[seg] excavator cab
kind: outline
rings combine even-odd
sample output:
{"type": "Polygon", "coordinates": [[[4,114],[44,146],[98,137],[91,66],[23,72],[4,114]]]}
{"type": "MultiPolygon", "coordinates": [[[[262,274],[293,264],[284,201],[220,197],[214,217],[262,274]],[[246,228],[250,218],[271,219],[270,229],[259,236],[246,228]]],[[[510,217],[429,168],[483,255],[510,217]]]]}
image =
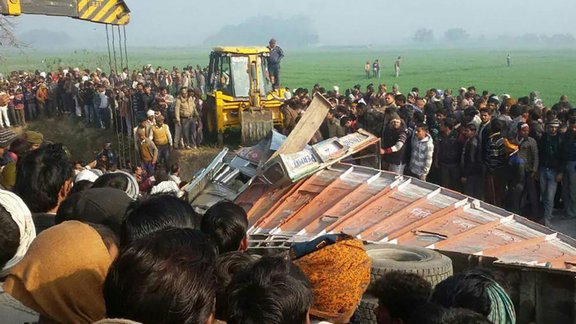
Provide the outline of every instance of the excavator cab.
{"type": "Polygon", "coordinates": [[[274,90],[270,81],[267,70],[267,58],[269,54],[269,49],[264,47],[217,47],[211,52],[207,82],[207,97],[204,108],[208,133],[212,138],[217,139],[219,145],[223,145],[225,132],[230,129],[240,128],[242,144],[247,145],[255,143],[266,136],[274,126],[282,124],[282,116],[280,108],[284,94],[284,90],[274,90]]]}

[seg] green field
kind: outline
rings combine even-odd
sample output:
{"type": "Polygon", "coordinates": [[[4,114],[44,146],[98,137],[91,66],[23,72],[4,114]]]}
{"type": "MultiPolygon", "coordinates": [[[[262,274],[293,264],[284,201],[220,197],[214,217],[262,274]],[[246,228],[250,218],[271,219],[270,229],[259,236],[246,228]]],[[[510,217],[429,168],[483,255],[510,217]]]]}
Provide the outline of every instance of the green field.
{"type": "MultiPolygon", "coordinates": [[[[292,88],[303,87],[311,88],[314,83],[319,83],[328,89],[335,85],[339,86],[342,92],[357,83],[364,87],[369,83],[377,84],[378,80],[364,78],[363,63],[379,58],[383,69],[381,82],[388,84],[390,90],[392,84],[397,83],[403,92],[409,91],[414,85],[422,89],[431,88],[450,88],[455,89],[465,86],[475,85],[479,91],[486,90],[499,94],[508,93],[515,97],[524,96],[534,90],[540,91],[542,97],[547,105],[551,105],[557,101],[560,95],[566,94],[573,99],[576,95],[574,77],[576,73],[576,50],[525,50],[511,51],[512,67],[506,67],[506,51],[452,49],[448,50],[419,50],[381,51],[373,49],[323,50],[291,50],[285,48],[286,57],[282,66],[281,76],[283,84],[292,88]],[[393,75],[393,62],[398,55],[403,56],[401,75],[398,80],[393,75]]],[[[104,67],[108,65],[108,53],[97,53],[80,50],[61,54],[49,54],[30,51],[18,54],[8,54],[0,65],[0,71],[4,72],[16,69],[55,69],[58,65],[86,67],[93,68],[97,66],[104,67]]],[[[133,68],[149,64],[166,67],[192,65],[207,65],[209,49],[188,51],[181,49],[131,49],[129,53],[129,64],[133,68]]],[[[120,58],[117,52],[118,63],[120,58]]]]}

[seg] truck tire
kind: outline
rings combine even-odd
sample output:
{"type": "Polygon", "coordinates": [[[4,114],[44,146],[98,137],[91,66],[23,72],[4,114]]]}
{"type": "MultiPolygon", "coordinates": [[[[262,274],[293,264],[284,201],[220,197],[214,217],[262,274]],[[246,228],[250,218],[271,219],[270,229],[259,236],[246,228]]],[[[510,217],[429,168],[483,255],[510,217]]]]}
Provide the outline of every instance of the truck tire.
{"type": "Polygon", "coordinates": [[[433,250],[417,247],[389,244],[371,244],[365,246],[367,253],[371,259],[372,263],[371,272],[371,284],[386,273],[393,271],[398,271],[416,273],[432,284],[433,287],[440,282],[453,274],[452,263],[451,259],[433,250]]]}
{"type": "MultiPolygon", "coordinates": [[[[371,284],[388,272],[397,271],[415,273],[421,276],[430,283],[433,287],[440,282],[453,274],[452,262],[451,259],[435,251],[425,248],[406,246],[391,244],[370,244],[365,246],[367,253],[371,259],[372,264],[371,269],[371,284]]],[[[377,298],[365,293],[358,307],[357,311],[362,323],[373,324],[377,323],[376,316],[373,311],[378,304],[377,298]]]]}

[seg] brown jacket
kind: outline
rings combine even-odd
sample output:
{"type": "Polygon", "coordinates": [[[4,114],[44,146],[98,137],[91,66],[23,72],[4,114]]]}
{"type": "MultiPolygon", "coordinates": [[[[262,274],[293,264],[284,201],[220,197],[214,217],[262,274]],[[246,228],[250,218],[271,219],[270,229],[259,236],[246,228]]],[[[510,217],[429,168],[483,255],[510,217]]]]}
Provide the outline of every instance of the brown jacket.
{"type": "Polygon", "coordinates": [[[178,123],[182,117],[191,118],[199,118],[199,115],[196,106],[194,98],[190,97],[184,98],[182,96],[178,96],[175,107],[175,118],[178,123]]]}

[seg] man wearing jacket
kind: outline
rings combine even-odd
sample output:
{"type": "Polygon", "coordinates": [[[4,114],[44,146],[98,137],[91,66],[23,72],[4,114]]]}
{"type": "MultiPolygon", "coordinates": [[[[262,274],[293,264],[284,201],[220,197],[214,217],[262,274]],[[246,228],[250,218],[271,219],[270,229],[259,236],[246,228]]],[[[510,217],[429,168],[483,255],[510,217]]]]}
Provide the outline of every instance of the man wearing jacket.
{"type": "Polygon", "coordinates": [[[182,136],[184,141],[184,145],[186,149],[195,149],[197,146],[195,132],[196,134],[196,124],[199,119],[199,115],[196,106],[194,98],[189,96],[188,89],[183,87],[180,92],[180,94],[176,100],[175,109],[175,123],[176,127],[175,134],[175,146],[177,149],[180,145],[182,136]]]}
{"type": "Polygon", "coordinates": [[[154,174],[154,167],[157,161],[158,157],[158,150],[155,144],[148,138],[143,130],[138,130],[137,134],[138,138],[136,149],[141,161],[141,165],[143,169],[145,169],[149,176],[154,174]]]}
{"type": "Polygon", "coordinates": [[[434,144],[432,139],[428,132],[428,126],[422,123],[417,125],[411,140],[411,155],[407,172],[407,175],[412,176],[425,181],[431,167],[433,159],[434,144]]]}
{"type": "Polygon", "coordinates": [[[562,159],[561,150],[562,144],[561,137],[558,132],[561,123],[557,118],[546,122],[546,131],[542,136],[538,145],[540,162],[539,172],[541,199],[544,211],[543,216],[543,221],[546,226],[550,226],[550,221],[552,214],[557,185],[562,179],[562,159]]]}
{"type": "Polygon", "coordinates": [[[280,47],[276,45],[276,41],[273,37],[269,42],[269,46],[268,47],[270,51],[270,55],[268,58],[268,69],[273,85],[274,89],[278,89],[280,82],[279,74],[280,72],[280,65],[281,61],[284,56],[283,50],[280,47]]]}

